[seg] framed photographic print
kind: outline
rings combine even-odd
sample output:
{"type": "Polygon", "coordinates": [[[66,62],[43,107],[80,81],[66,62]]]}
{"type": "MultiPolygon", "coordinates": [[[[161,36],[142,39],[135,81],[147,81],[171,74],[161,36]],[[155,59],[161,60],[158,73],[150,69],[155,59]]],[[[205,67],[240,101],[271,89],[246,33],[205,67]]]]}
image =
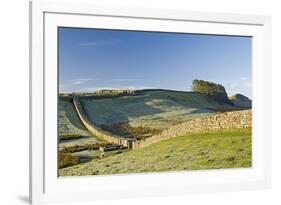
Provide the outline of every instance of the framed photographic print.
{"type": "Polygon", "coordinates": [[[30,111],[30,198],[32,204],[137,197],[245,190],[270,187],[271,179],[271,106],[270,17],[248,15],[224,14],[153,9],[124,8],[79,4],[38,2],[30,2],[30,111]]]}

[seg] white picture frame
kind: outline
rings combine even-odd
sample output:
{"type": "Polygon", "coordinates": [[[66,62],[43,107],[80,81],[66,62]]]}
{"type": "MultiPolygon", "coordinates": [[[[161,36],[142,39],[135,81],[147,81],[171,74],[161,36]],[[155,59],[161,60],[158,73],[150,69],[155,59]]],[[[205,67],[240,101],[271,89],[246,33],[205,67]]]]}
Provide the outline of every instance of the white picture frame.
{"type": "Polygon", "coordinates": [[[170,10],[109,7],[86,4],[43,2],[30,2],[30,9],[30,138],[30,203],[39,204],[54,202],[67,202],[136,197],[157,196],[228,191],[235,191],[266,188],[271,187],[271,42],[271,18],[263,16],[213,13],[170,10]],[[248,169],[237,169],[145,174],[131,174],[125,175],[59,178],[57,176],[57,123],[57,92],[57,30],[58,26],[120,29],[196,33],[253,36],[253,147],[253,167],[248,169]]]}

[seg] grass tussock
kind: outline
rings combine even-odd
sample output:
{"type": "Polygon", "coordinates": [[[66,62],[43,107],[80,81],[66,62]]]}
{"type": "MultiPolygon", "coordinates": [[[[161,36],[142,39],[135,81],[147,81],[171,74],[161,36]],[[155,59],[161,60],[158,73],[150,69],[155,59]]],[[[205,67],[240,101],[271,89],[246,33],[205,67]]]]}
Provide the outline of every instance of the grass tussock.
{"type": "Polygon", "coordinates": [[[78,156],[72,156],[71,154],[65,153],[60,152],[59,155],[59,160],[58,165],[59,163],[59,168],[62,168],[75,165],[78,164],[79,164],[80,161],[78,156]]]}

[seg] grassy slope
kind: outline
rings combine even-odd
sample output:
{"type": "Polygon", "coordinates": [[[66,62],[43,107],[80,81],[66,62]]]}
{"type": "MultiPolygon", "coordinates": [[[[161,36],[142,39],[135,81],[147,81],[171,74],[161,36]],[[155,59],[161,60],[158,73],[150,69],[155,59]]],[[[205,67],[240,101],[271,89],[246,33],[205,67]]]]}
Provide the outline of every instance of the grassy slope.
{"type": "Polygon", "coordinates": [[[251,129],[244,129],[242,130],[228,130],[217,132],[199,133],[191,134],[166,140],[141,149],[128,151],[101,159],[97,159],[90,162],[59,170],[60,176],[83,175],[108,174],[127,173],[138,173],[143,172],[166,171],[195,170],[226,168],[251,167],[251,152],[252,148],[251,143],[251,129]]]}
{"type": "Polygon", "coordinates": [[[205,96],[198,93],[190,92],[160,91],[144,91],[144,95],[134,96],[125,96],[116,98],[96,99],[85,99],[81,100],[84,108],[90,119],[97,125],[108,124],[128,121],[131,126],[136,127],[147,127],[155,129],[162,129],[198,116],[207,115],[212,113],[211,109],[215,109],[221,105],[205,96]]]}
{"type": "Polygon", "coordinates": [[[62,134],[66,134],[70,133],[85,135],[89,135],[89,134],[85,127],[82,125],[80,120],[75,110],[72,102],[61,100],[59,100],[59,109],[58,107],[59,113],[59,133],[62,134]]]}
{"type": "Polygon", "coordinates": [[[100,142],[100,140],[91,135],[86,129],[81,122],[74,108],[73,103],[69,101],[59,100],[59,124],[58,122],[59,130],[59,135],[63,134],[64,135],[68,136],[69,134],[68,140],[61,140],[59,146],[60,148],[73,146],[77,145],[78,146],[84,146],[88,144],[94,144],[100,142]],[[80,136],[79,138],[70,139],[75,135],[80,136]]]}

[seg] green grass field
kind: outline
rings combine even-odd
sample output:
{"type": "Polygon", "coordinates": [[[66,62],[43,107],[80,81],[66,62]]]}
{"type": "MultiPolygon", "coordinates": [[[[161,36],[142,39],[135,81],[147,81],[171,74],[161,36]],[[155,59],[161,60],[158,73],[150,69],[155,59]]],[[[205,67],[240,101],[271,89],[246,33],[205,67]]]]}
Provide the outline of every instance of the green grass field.
{"type": "Polygon", "coordinates": [[[166,140],[146,147],[141,149],[123,151],[123,153],[117,154],[100,159],[95,159],[87,163],[77,165],[59,170],[59,175],[62,176],[97,175],[110,174],[133,173],[156,172],[169,171],[200,170],[226,168],[232,168],[251,167],[252,157],[252,144],[251,129],[242,129],[238,130],[227,130],[216,132],[198,133],[190,134],[166,140]]]}

